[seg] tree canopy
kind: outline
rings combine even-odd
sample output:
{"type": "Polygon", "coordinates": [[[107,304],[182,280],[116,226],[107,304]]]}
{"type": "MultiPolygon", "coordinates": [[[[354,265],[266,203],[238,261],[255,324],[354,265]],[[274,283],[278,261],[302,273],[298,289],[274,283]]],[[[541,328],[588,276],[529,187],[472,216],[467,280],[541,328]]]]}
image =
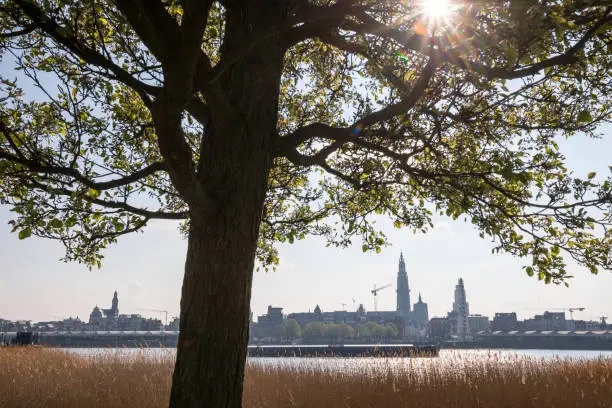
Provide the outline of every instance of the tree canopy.
{"type": "Polygon", "coordinates": [[[301,328],[298,322],[294,319],[287,319],[282,322],[280,330],[282,338],[291,341],[297,338],[301,337],[301,328]]]}
{"type": "Polygon", "coordinates": [[[594,273],[611,269],[612,178],[608,175],[577,176],[568,168],[555,140],[560,137],[596,137],[601,124],[610,122],[611,6],[599,0],[446,0],[277,0],[265,3],[252,0],[3,0],[0,4],[0,200],[13,211],[12,229],[23,239],[33,235],[61,240],[66,248],[66,259],[100,266],[101,250],[124,234],[142,230],[152,218],[182,220],[189,242],[181,306],[181,327],[171,406],[198,406],[214,400],[218,406],[240,406],[252,273],[255,255],[266,266],[279,262],[274,244],[319,234],[331,245],[346,246],[360,239],[364,250],[380,250],[387,240],[373,223],[378,215],[390,217],[395,226],[426,232],[435,213],[471,221],[482,236],[494,239],[497,249],[528,259],[525,272],[549,283],[567,279],[566,260],[571,257],[594,273]]]}
{"type": "Polygon", "coordinates": [[[150,219],[188,219],[190,194],[215,195],[194,178],[206,163],[201,154],[213,111],[231,104],[231,111],[240,111],[239,103],[224,96],[220,77],[240,59],[257,53],[269,40],[280,43],[284,51],[279,87],[278,120],[270,148],[275,156],[269,179],[258,253],[264,265],[278,262],[273,242],[298,240],[310,234],[324,235],[333,245],[348,245],[354,236],[362,236],[364,249],[379,249],[386,240],[371,224],[372,214],[388,214],[396,225],[427,231],[433,213],[440,212],[454,219],[465,216],[485,235],[494,237],[500,249],[533,259],[526,271],[543,279],[561,281],[565,273],[562,250],[595,272],[610,265],[610,179],[578,178],[568,171],[554,138],[583,132],[593,137],[599,124],[610,119],[610,8],[591,1],[488,1],[456,6],[442,19],[424,15],[415,1],[285,2],[285,17],[240,46],[225,50],[228,2],[204,2],[188,13],[189,2],[91,1],[86,2],[11,0],[2,3],[2,91],[0,142],[1,197],[16,214],[12,229],[22,238],[34,235],[59,239],[67,246],[66,259],[99,265],[100,251],[119,236],[142,229],[150,219]],[[164,152],[152,112],[171,80],[165,62],[173,57],[172,44],[180,42],[194,49],[193,78],[180,109],[180,137],[175,150],[164,152]],[[183,189],[171,174],[184,172],[183,189]],[[184,19],[197,11],[202,21],[184,19]]]}

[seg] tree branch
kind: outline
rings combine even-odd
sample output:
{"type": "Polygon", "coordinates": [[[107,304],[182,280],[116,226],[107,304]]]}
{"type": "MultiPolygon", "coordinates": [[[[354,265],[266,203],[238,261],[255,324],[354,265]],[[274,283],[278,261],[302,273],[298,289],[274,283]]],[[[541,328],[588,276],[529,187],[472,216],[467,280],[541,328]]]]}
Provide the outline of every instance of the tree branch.
{"type": "MultiPolygon", "coordinates": [[[[175,48],[180,42],[181,34],[180,27],[174,18],[168,14],[160,0],[115,0],[115,3],[145,45],[162,64],[166,63],[176,55],[175,48]]],[[[197,58],[197,64],[193,79],[195,87],[200,91],[212,108],[227,115],[233,110],[224,90],[220,87],[219,83],[211,80],[211,63],[209,58],[205,53],[200,51],[197,58]]]]}
{"type": "Polygon", "coordinates": [[[159,91],[158,87],[148,85],[134,78],[129,72],[118,66],[95,50],[80,43],[75,36],[66,34],[67,30],[62,27],[44,14],[41,8],[37,6],[34,2],[26,0],[15,0],[17,4],[32,21],[35,25],[47,34],[57,42],[88,63],[106,69],[114,74],[116,79],[129,87],[139,94],[145,104],[150,107],[151,101],[149,94],[154,95],[159,91]]]}
{"type": "Polygon", "coordinates": [[[222,74],[234,64],[241,59],[253,52],[266,41],[277,37],[277,41],[279,41],[287,48],[304,39],[315,36],[324,32],[340,23],[343,19],[355,9],[361,9],[362,7],[354,5],[352,1],[340,1],[328,7],[323,7],[306,5],[295,10],[295,16],[284,21],[282,25],[271,28],[258,36],[239,49],[231,50],[224,55],[221,60],[212,70],[210,77],[208,81],[213,82],[219,79],[222,74]]]}
{"type": "Polygon", "coordinates": [[[584,48],[587,42],[594,36],[598,29],[612,20],[612,16],[606,10],[606,15],[589,28],[579,41],[562,54],[550,58],[518,70],[511,70],[487,66],[479,63],[465,61],[455,50],[445,51],[440,47],[434,49],[432,40],[426,42],[421,35],[411,35],[407,37],[408,33],[382,24],[365,12],[359,12],[355,14],[363,23],[357,23],[346,19],[341,28],[361,34],[367,34],[386,37],[395,41],[401,46],[412,50],[458,66],[464,69],[480,73],[491,79],[514,79],[534,75],[546,68],[561,65],[568,65],[576,61],[576,53],[584,48]]]}
{"type": "Polygon", "coordinates": [[[89,239],[93,240],[97,239],[116,238],[120,236],[135,232],[143,228],[147,224],[150,219],[148,217],[144,217],[136,223],[131,227],[120,231],[96,234],[92,234],[89,239]]]}
{"type": "Polygon", "coordinates": [[[47,193],[69,197],[77,197],[91,203],[102,207],[120,209],[130,213],[152,219],[172,219],[179,220],[188,218],[190,212],[184,211],[185,212],[172,213],[161,211],[152,211],[130,205],[124,202],[110,201],[92,197],[83,192],[61,188],[51,187],[43,183],[31,180],[30,180],[25,183],[27,187],[38,189],[47,193]]]}
{"type": "Polygon", "coordinates": [[[534,75],[547,68],[563,65],[568,65],[578,61],[577,53],[584,48],[586,44],[596,33],[602,26],[612,21],[612,15],[608,14],[593,25],[575,44],[562,54],[557,55],[548,59],[517,70],[511,70],[488,66],[474,62],[467,62],[459,56],[458,52],[454,49],[446,51],[441,47],[435,52],[443,60],[454,63],[462,68],[485,75],[489,79],[515,79],[534,75]]]}
{"type": "MultiPolygon", "coordinates": [[[[335,140],[337,142],[343,142],[338,145],[334,144],[337,150],[344,142],[353,142],[357,144],[364,143],[368,144],[360,139],[352,132],[359,126],[362,132],[367,126],[387,120],[407,111],[414,107],[425,91],[429,82],[434,75],[437,64],[436,60],[432,57],[423,70],[420,77],[415,83],[411,91],[399,102],[365,116],[358,120],[353,128],[335,128],[324,124],[318,123],[313,124],[300,128],[288,136],[278,139],[278,144],[277,151],[283,155],[294,155],[295,148],[307,140],[317,137],[335,140]]],[[[326,157],[332,152],[327,152],[326,157]]],[[[311,160],[302,158],[301,160],[311,160]]]]}
{"type": "Polygon", "coordinates": [[[28,34],[34,31],[37,27],[34,25],[28,25],[21,30],[17,30],[9,32],[0,33],[0,40],[3,40],[20,36],[28,34]]]}
{"type": "Polygon", "coordinates": [[[400,114],[405,113],[413,107],[414,107],[424,93],[430,81],[434,74],[438,64],[438,60],[435,58],[431,58],[423,70],[419,78],[415,83],[411,91],[397,103],[391,105],[365,116],[357,121],[357,124],[365,127],[377,123],[390,119],[400,114]]]}
{"type": "MultiPolygon", "coordinates": [[[[50,165],[34,160],[26,158],[18,149],[14,155],[6,152],[0,151],[0,159],[4,159],[14,163],[20,164],[37,173],[44,174],[64,175],[72,178],[86,187],[101,191],[119,187],[136,182],[157,172],[166,170],[165,166],[163,162],[155,162],[127,176],[112,180],[103,182],[96,182],[90,179],[72,167],[50,165]]],[[[12,145],[14,149],[18,148],[14,144],[10,133],[13,133],[0,120],[0,132],[4,134],[7,139],[12,145]]]]}
{"type": "Polygon", "coordinates": [[[33,172],[41,174],[56,175],[62,175],[70,177],[84,186],[95,190],[102,191],[119,187],[134,183],[159,171],[165,171],[165,165],[161,162],[155,162],[127,176],[112,180],[101,182],[96,182],[83,175],[76,169],[68,167],[56,166],[48,166],[36,161],[23,158],[0,151],[0,159],[5,159],[11,162],[23,165],[33,172]]]}
{"type": "Polygon", "coordinates": [[[289,150],[284,156],[285,157],[294,164],[300,166],[309,166],[318,165],[322,167],[326,165],[326,158],[335,151],[342,146],[343,142],[336,141],[323,148],[315,154],[310,156],[303,155],[294,149],[289,150]]]}

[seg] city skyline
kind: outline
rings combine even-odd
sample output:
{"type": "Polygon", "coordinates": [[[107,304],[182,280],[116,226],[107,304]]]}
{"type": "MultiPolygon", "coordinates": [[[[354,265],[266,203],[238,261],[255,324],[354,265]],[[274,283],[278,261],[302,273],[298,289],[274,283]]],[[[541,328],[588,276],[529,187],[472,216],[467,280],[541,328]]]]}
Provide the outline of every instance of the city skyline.
{"type": "MultiPolygon", "coordinates": [[[[448,266],[454,262],[457,266],[464,261],[458,255],[462,247],[449,248],[448,255],[456,261],[439,259],[429,263],[429,269],[422,270],[423,256],[417,256],[419,247],[455,241],[457,231],[453,231],[454,224],[439,223],[430,235],[410,237],[411,244],[402,248],[411,287],[418,288],[430,309],[430,317],[443,316],[452,308],[453,289],[458,277],[468,276],[467,281],[472,312],[492,317],[497,312],[516,312],[522,318],[554,308],[584,306],[588,309],[575,317],[588,320],[607,313],[604,293],[600,294],[600,309],[583,301],[572,302],[566,294],[581,292],[580,288],[591,281],[602,292],[610,287],[610,275],[590,276],[585,273],[578,274],[570,288],[549,286],[528,278],[520,269],[520,263],[507,256],[485,256],[493,266],[503,259],[516,263],[516,270],[496,276],[519,285],[528,283],[529,290],[524,293],[542,293],[541,300],[528,298],[512,303],[512,288],[506,288],[507,297],[483,304],[482,295],[476,289],[491,279],[491,274],[475,271],[463,271],[460,266],[454,273],[448,271],[448,266]],[[554,299],[553,292],[559,293],[567,300],[563,303],[545,299],[554,299]],[[542,310],[530,310],[539,306],[542,310]],[[480,274],[481,282],[476,280],[480,274]]],[[[370,292],[372,283],[381,284],[395,283],[397,270],[397,254],[401,251],[396,246],[384,249],[382,254],[362,254],[358,248],[340,249],[318,248],[318,257],[310,258],[311,270],[321,270],[330,257],[341,262],[349,258],[360,259],[359,265],[351,271],[326,271],[327,283],[319,285],[321,290],[306,294],[299,290],[309,278],[307,270],[302,273],[290,259],[295,251],[305,250],[299,246],[315,246],[312,240],[280,249],[286,253],[277,272],[256,272],[255,277],[252,302],[254,315],[262,314],[269,304],[283,307],[286,313],[305,311],[319,304],[324,311],[342,310],[341,303],[346,303],[347,310],[351,309],[353,298],[370,310],[374,308],[370,292]],[[342,284],[352,278],[357,282],[369,282],[350,294],[342,284]],[[269,290],[270,285],[289,285],[292,281],[296,290],[269,290]]],[[[17,308],[7,303],[6,284],[0,289],[0,317],[9,319],[48,320],[50,315],[85,318],[95,303],[107,304],[108,290],[123,292],[124,311],[135,312],[139,309],[166,309],[173,315],[178,314],[178,297],[182,272],[179,268],[180,254],[176,249],[163,262],[173,262],[177,267],[174,274],[166,273],[162,280],[171,283],[165,290],[146,281],[125,280],[126,276],[139,274],[121,272],[115,269],[119,263],[125,262],[124,269],[144,261],[151,264],[157,264],[156,254],[149,254],[146,259],[137,254],[132,258],[116,254],[122,245],[134,249],[145,236],[139,235],[129,242],[121,242],[107,254],[107,262],[100,271],[87,272],[84,267],[74,264],[55,263],[70,272],[52,276],[46,274],[36,275],[38,268],[30,267],[26,276],[41,281],[50,280],[83,288],[84,292],[71,294],[68,302],[71,306],[67,307],[53,295],[58,288],[47,293],[48,298],[43,311],[35,309],[36,300],[46,300],[32,294],[30,314],[23,304],[17,308]],[[120,283],[112,281],[120,276],[124,279],[120,283]],[[176,292],[172,297],[172,284],[176,292]],[[24,313],[14,313],[19,309],[24,313]]],[[[22,264],[39,265],[62,253],[58,244],[38,239],[19,241],[14,236],[8,247],[35,243],[40,256],[36,258],[21,258],[22,264]],[[56,244],[53,251],[50,244],[56,244]]],[[[395,284],[390,288],[379,293],[379,310],[396,310],[395,284]]],[[[157,225],[143,235],[167,235],[172,231],[168,225],[157,225]]],[[[13,293],[13,298],[28,298],[17,291],[13,293]]],[[[153,313],[141,313],[146,316],[159,317],[153,313]]],[[[0,279],[5,283],[7,275],[3,273],[0,279]]],[[[175,233],[181,244],[185,242],[175,233]]],[[[597,293],[589,298],[598,299],[597,293]]]]}

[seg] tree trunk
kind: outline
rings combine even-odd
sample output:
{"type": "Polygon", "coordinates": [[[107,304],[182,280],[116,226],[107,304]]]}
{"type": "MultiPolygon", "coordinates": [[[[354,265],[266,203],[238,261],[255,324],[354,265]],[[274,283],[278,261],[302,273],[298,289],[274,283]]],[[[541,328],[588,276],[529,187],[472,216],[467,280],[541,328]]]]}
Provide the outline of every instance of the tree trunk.
{"type": "MultiPolygon", "coordinates": [[[[234,110],[233,115],[226,115],[217,109],[212,109],[212,120],[203,139],[198,177],[217,204],[214,214],[207,216],[192,210],[185,274],[182,292],[179,341],[170,402],[171,407],[241,408],[242,402],[242,390],[248,338],[251,286],[258,236],[272,159],[272,143],[276,130],[278,100],[284,50],[276,38],[269,38],[256,51],[244,56],[231,65],[219,78],[234,110]]],[[[222,53],[237,49],[257,35],[253,30],[263,30],[279,21],[284,14],[281,3],[272,3],[280,8],[240,1],[228,4],[226,15],[226,33],[222,53]]]]}
{"type": "Polygon", "coordinates": [[[215,196],[219,205],[215,213],[203,219],[198,219],[194,212],[191,221],[181,303],[180,331],[170,404],[171,407],[241,407],[243,378],[248,339],[248,326],[250,306],[251,286],[257,242],[271,159],[265,145],[255,147],[244,139],[254,139],[253,134],[242,134],[236,131],[223,139],[231,141],[235,137],[243,140],[232,149],[207,157],[210,162],[207,177],[219,180],[215,196]]]}
{"type": "Polygon", "coordinates": [[[242,389],[248,337],[248,325],[252,275],[261,204],[241,200],[245,205],[242,211],[234,211],[234,222],[223,222],[224,216],[203,226],[193,226],[189,238],[181,305],[180,332],[170,405],[172,407],[241,407],[242,389]]]}

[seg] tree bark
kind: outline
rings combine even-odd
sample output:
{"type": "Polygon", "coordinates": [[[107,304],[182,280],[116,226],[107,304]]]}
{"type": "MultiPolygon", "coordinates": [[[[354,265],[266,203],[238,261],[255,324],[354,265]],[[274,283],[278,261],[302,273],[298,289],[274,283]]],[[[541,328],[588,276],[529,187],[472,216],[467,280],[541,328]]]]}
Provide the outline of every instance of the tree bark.
{"type": "Polygon", "coordinates": [[[251,285],[261,206],[257,198],[246,199],[239,201],[243,206],[241,210],[234,205],[216,220],[210,219],[206,225],[193,225],[189,237],[181,304],[180,334],[170,403],[170,407],[241,407],[244,370],[248,338],[248,326],[251,285]],[[229,218],[233,218],[232,222],[223,222],[229,218]]]}
{"type": "Polygon", "coordinates": [[[202,177],[209,179],[209,185],[217,185],[214,196],[218,204],[215,213],[205,218],[192,213],[181,302],[180,331],[170,404],[171,407],[241,407],[243,380],[248,338],[251,286],[257,242],[271,159],[263,143],[250,144],[247,139],[256,140],[255,134],[267,140],[264,131],[247,134],[235,129],[233,133],[226,133],[215,154],[210,154],[205,158],[210,161],[202,177]],[[221,149],[221,144],[235,144],[233,148],[221,149]]]}
{"type": "MultiPolygon", "coordinates": [[[[241,408],[242,402],[242,390],[248,338],[251,286],[259,230],[273,154],[272,144],[276,129],[279,92],[284,50],[277,39],[271,38],[254,52],[244,56],[229,67],[219,78],[234,110],[231,114],[211,106],[211,124],[207,127],[203,139],[197,177],[216,204],[214,214],[208,215],[191,208],[191,222],[181,302],[180,330],[170,403],[171,407],[241,408]]],[[[274,3],[278,8],[238,0],[227,5],[226,35],[222,49],[222,54],[243,45],[260,30],[265,30],[283,17],[282,3],[274,3]]]]}
{"type": "MultiPolygon", "coordinates": [[[[182,291],[179,341],[170,402],[170,407],[210,407],[239,408],[242,404],[242,390],[248,338],[251,286],[259,230],[272,158],[269,145],[271,132],[268,127],[252,127],[248,133],[239,126],[219,126],[207,135],[202,159],[207,163],[198,176],[210,189],[216,204],[214,214],[206,216],[193,210],[191,220],[184,280],[182,291]]],[[[275,116],[268,116],[267,120],[275,124],[275,116]]]]}

